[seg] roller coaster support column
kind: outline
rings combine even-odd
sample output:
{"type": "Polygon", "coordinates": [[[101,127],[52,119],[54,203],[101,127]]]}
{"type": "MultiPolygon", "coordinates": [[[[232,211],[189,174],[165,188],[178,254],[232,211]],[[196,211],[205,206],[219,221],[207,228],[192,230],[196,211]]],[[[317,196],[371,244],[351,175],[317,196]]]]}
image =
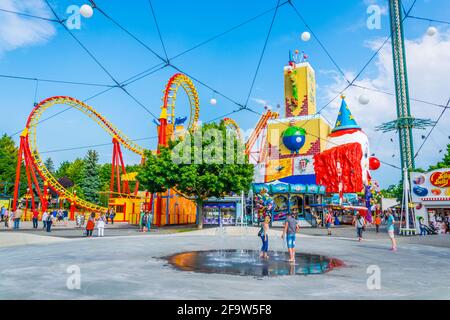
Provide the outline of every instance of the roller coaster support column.
{"type": "MultiPolygon", "coordinates": [[[[68,219],[73,220],[75,219],[75,212],[76,208],[75,203],[75,199],[70,199],[70,218],[68,219]]],[[[75,189],[73,192],[74,197],[76,198],[77,194],[77,192],[75,189]]]]}
{"type": "Polygon", "coordinates": [[[19,188],[21,172],[22,158],[24,146],[23,139],[26,132],[22,133],[22,134],[20,138],[20,142],[19,149],[17,155],[17,161],[16,172],[15,183],[13,199],[13,204],[12,208],[14,212],[17,208],[17,205],[19,193],[19,188]]]}
{"type": "Polygon", "coordinates": [[[17,210],[17,205],[19,194],[19,187],[21,171],[22,161],[23,160],[25,161],[25,165],[28,188],[27,196],[31,196],[32,205],[32,209],[35,210],[35,205],[33,189],[33,182],[37,193],[42,204],[43,199],[38,182],[36,175],[33,168],[33,162],[31,154],[28,147],[28,131],[26,128],[21,135],[16,170],[16,176],[14,193],[13,204],[13,210],[17,210]]]}
{"type": "Polygon", "coordinates": [[[49,198],[48,200],[49,192],[48,183],[46,182],[44,182],[44,189],[42,205],[41,209],[43,214],[47,209],[48,207],[49,198]]]}
{"type": "Polygon", "coordinates": [[[115,181],[116,179],[117,191],[119,194],[123,192],[126,193],[130,193],[128,181],[124,181],[121,187],[121,177],[119,173],[126,174],[126,171],[121,150],[119,141],[118,141],[117,137],[113,137],[112,141],[113,145],[112,163],[111,168],[110,192],[110,199],[114,192],[115,181]]]}
{"type": "MultiPolygon", "coordinates": [[[[159,155],[160,151],[160,148],[168,145],[167,136],[167,109],[163,106],[161,113],[159,121],[160,124],[158,128],[158,143],[157,152],[159,155]]],[[[157,194],[155,210],[156,212],[156,219],[155,224],[158,226],[162,225],[161,224],[162,206],[162,197],[161,193],[157,194]]]]}
{"type": "Polygon", "coordinates": [[[74,201],[71,201],[70,212],[70,218],[68,219],[73,220],[75,219],[75,212],[76,208],[75,203],[74,201]]]}

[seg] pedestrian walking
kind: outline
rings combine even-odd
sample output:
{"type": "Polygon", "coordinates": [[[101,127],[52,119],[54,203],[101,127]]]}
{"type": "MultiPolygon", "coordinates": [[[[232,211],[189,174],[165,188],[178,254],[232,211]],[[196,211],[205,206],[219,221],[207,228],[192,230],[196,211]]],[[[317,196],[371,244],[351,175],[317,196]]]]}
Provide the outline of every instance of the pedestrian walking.
{"type": "Polygon", "coordinates": [[[144,212],[142,215],[140,223],[140,231],[142,232],[146,232],[148,229],[149,216],[148,212],[144,212]]]}
{"type": "Polygon", "coordinates": [[[6,228],[9,228],[10,212],[7,208],[4,213],[3,220],[4,218],[4,224],[6,228]]]}
{"type": "Polygon", "coordinates": [[[397,252],[397,246],[394,234],[394,224],[396,223],[393,215],[390,209],[388,209],[386,217],[387,230],[391,243],[392,246],[390,250],[395,252],[396,250],[397,252]]]}
{"type": "Polygon", "coordinates": [[[99,237],[103,237],[104,235],[105,223],[106,219],[105,214],[103,214],[98,218],[97,223],[97,236],[99,237]]]}
{"type": "Polygon", "coordinates": [[[55,220],[55,218],[53,214],[49,212],[46,218],[46,232],[50,233],[51,231],[52,226],[55,220]]]}
{"type": "Polygon", "coordinates": [[[47,219],[49,214],[46,210],[45,213],[44,211],[41,218],[43,225],[43,229],[46,230],[47,226],[47,219]]]}
{"type": "Polygon", "coordinates": [[[22,216],[22,210],[18,209],[17,208],[14,212],[13,210],[13,219],[12,217],[14,224],[13,229],[18,230],[20,227],[20,220],[22,216]]]}
{"type": "Polygon", "coordinates": [[[375,221],[376,233],[379,233],[379,228],[381,224],[381,218],[380,214],[377,214],[374,223],[375,221]]]}
{"type": "Polygon", "coordinates": [[[114,219],[116,214],[113,208],[110,209],[110,213],[109,217],[111,221],[111,224],[114,224],[114,219]]]}
{"type": "Polygon", "coordinates": [[[325,218],[325,225],[327,230],[327,234],[330,236],[331,234],[331,230],[333,218],[331,213],[328,209],[325,218]]]}
{"type": "Polygon", "coordinates": [[[267,259],[269,258],[268,253],[269,240],[268,237],[269,226],[271,219],[269,215],[265,216],[264,221],[258,234],[262,240],[262,244],[260,256],[262,258],[267,259]]]}
{"type": "Polygon", "coordinates": [[[86,225],[86,237],[92,237],[94,226],[95,228],[95,213],[91,213],[91,214],[86,225]]]}
{"type": "Polygon", "coordinates": [[[355,216],[353,223],[355,225],[357,233],[358,241],[362,241],[363,237],[363,231],[365,230],[366,222],[364,217],[359,213],[355,216]]]}
{"type": "Polygon", "coordinates": [[[295,247],[296,233],[299,229],[299,226],[297,221],[294,217],[294,213],[291,213],[287,216],[282,236],[282,238],[285,238],[287,242],[287,246],[290,257],[291,258],[287,261],[294,263],[295,261],[295,247]]]}
{"type": "Polygon", "coordinates": [[[38,227],[38,220],[39,214],[37,210],[35,209],[34,208],[32,215],[32,219],[33,229],[37,229],[38,227]]]}

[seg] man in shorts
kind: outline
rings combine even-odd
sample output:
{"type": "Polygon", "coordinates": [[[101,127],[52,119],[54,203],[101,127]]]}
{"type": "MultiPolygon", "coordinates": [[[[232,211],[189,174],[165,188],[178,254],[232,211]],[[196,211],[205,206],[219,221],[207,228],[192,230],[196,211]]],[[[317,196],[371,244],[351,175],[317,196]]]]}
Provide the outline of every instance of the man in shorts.
{"type": "Polygon", "coordinates": [[[392,246],[391,250],[393,251],[397,251],[397,246],[396,241],[394,235],[394,228],[395,220],[390,209],[387,211],[386,220],[388,234],[391,240],[392,246]]]}
{"type": "Polygon", "coordinates": [[[287,216],[282,236],[283,239],[286,235],[287,246],[290,257],[291,258],[287,261],[294,263],[295,261],[295,243],[296,233],[299,229],[298,223],[296,219],[295,220],[294,215],[295,214],[291,213],[287,216]]]}

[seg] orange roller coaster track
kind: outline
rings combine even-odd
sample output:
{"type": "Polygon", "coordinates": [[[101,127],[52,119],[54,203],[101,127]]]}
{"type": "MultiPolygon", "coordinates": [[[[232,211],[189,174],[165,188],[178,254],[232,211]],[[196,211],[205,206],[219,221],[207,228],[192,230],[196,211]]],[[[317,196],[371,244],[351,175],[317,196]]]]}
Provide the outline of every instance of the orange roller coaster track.
{"type": "MultiPolygon", "coordinates": [[[[13,209],[17,210],[19,192],[20,174],[23,162],[25,163],[26,177],[33,210],[35,209],[35,191],[42,204],[42,211],[46,211],[48,204],[47,195],[49,187],[62,198],[69,200],[71,204],[71,216],[76,206],[95,212],[103,212],[109,209],[79,198],[75,193],[64,188],[46,167],[38,151],[36,140],[36,129],[42,115],[47,109],[56,106],[69,106],[80,111],[93,120],[112,137],[113,147],[112,171],[109,196],[116,195],[126,197],[131,195],[127,180],[123,181],[122,189],[120,175],[126,173],[120,145],[142,157],[142,163],[144,159],[145,149],[135,143],[92,107],[77,99],[67,96],[54,96],[41,102],[35,106],[29,116],[20,138],[13,203],[13,209]],[[38,176],[44,181],[44,187],[42,191],[39,185],[38,176]],[[118,192],[113,191],[116,184],[118,192]]],[[[189,131],[193,130],[198,120],[199,112],[199,103],[198,94],[193,83],[186,75],[178,73],[171,77],[164,91],[162,110],[158,135],[158,143],[166,146],[168,137],[167,118],[171,120],[172,126],[175,120],[175,106],[178,89],[182,87],[188,97],[190,106],[190,115],[187,127],[189,131]]],[[[136,185],[135,196],[138,190],[136,185]]]]}
{"type": "MultiPolygon", "coordinates": [[[[88,105],[74,98],[66,96],[55,96],[42,101],[34,107],[27,120],[26,126],[21,135],[18,156],[16,180],[14,193],[13,208],[17,210],[17,202],[18,196],[21,164],[23,159],[25,163],[28,186],[32,190],[33,183],[43,206],[44,211],[47,206],[46,199],[47,187],[41,192],[38,183],[37,176],[40,176],[47,186],[54,190],[60,196],[81,207],[92,211],[99,212],[107,210],[107,208],[94,204],[82,199],[78,198],[75,193],[71,192],[63,187],[51,173],[45,165],[38,151],[36,140],[36,128],[43,113],[48,109],[54,106],[69,106],[82,112],[97,123],[108,133],[113,137],[113,141],[117,141],[126,148],[133,152],[142,156],[144,155],[144,149],[135,143],[98,112],[88,105]]],[[[34,195],[31,191],[32,205],[34,207],[34,195]]]]}

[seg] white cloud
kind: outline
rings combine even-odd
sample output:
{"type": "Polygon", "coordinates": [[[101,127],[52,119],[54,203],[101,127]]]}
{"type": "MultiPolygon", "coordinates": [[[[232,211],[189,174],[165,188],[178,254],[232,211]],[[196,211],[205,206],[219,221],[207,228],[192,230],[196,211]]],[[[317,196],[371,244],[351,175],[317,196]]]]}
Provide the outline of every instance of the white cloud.
{"type": "MultiPolygon", "coordinates": [[[[43,20],[14,14],[5,12],[0,12],[0,54],[25,46],[38,44],[48,41],[56,32],[53,22],[43,20]]],[[[15,1],[13,0],[1,0],[1,8],[7,10],[39,16],[46,18],[51,18],[51,13],[44,1],[40,0],[15,1]]]]}
{"type": "Polygon", "coordinates": [[[272,104],[270,104],[270,101],[264,99],[258,98],[251,98],[251,100],[260,105],[264,107],[273,108],[272,104]]]}
{"type": "MultiPolygon", "coordinates": [[[[450,95],[450,30],[442,30],[432,38],[426,35],[420,38],[405,41],[408,74],[410,98],[414,98],[445,105],[450,95]]],[[[382,160],[399,166],[398,138],[394,137],[394,133],[381,134],[375,131],[375,126],[396,118],[395,97],[354,87],[350,87],[345,93],[347,102],[357,121],[368,135],[371,145],[371,150],[376,151],[377,156],[382,160]],[[358,103],[358,97],[363,93],[370,98],[370,104],[363,106],[358,103]],[[395,144],[391,143],[389,138],[394,138],[395,144]]],[[[444,153],[439,153],[438,150],[445,149],[446,144],[450,142],[449,138],[450,110],[444,115],[420,152],[416,159],[416,166],[425,168],[441,159],[444,153]]],[[[375,60],[376,72],[359,80],[355,84],[394,93],[394,81],[391,46],[386,44],[375,60]]],[[[418,102],[411,101],[411,112],[414,117],[436,120],[443,109],[418,102]]],[[[337,95],[347,84],[337,72],[332,73],[334,82],[330,85],[323,88],[325,99],[330,99],[337,95]]],[[[380,182],[395,183],[400,178],[398,170],[383,166],[376,174],[380,182]]],[[[340,99],[336,99],[328,108],[323,111],[324,115],[332,121],[335,119],[340,105],[340,99]]],[[[421,135],[427,134],[430,129],[422,130],[414,130],[415,150],[417,151],[422,141],[421,135]]],[[[380,45],[382,41],[374,41],[366,44],[375,51],[380,45]]],[[[345,73],[348,79],[354,79],[355,72],[349,71],[345,73]]]]}

